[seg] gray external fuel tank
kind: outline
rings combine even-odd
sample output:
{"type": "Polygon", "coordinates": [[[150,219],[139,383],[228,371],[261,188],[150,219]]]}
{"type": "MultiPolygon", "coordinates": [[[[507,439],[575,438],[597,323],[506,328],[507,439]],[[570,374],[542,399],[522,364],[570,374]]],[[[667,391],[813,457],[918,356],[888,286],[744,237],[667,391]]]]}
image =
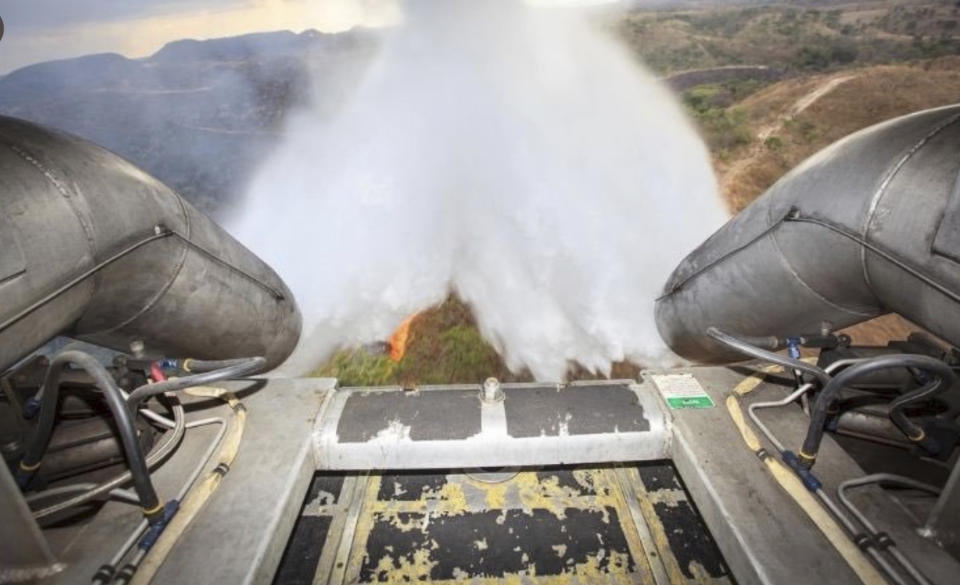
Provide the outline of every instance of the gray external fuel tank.
{"type": "Polygon", "coordinates": [[[122,158],[87,141],[14,118],[0,117],[0,366],[0,372],[59,333],[123,351],[135,340],[143,341],[148,354],[213,359],[265,355],[268,369],[280,364],[292,351],[300,335],[301,317],[291,292],[269,266],[166,186],[122,158]]]}
{"type": "Polygon", "coordinates": [[[888,312],[897,312],[957,346],[960,340],[960,104],[911,114],[876,125],[838,141],[805,161],[729,222],[680,263],[668,281],[655,309],[660,335],[677,354],[694,361],[712,363],[742,360],[743,356],[717,343],[705,334],[711,325],[735,335],[782,337],[818,333],[825,328],[839,329],[888,312]]]}

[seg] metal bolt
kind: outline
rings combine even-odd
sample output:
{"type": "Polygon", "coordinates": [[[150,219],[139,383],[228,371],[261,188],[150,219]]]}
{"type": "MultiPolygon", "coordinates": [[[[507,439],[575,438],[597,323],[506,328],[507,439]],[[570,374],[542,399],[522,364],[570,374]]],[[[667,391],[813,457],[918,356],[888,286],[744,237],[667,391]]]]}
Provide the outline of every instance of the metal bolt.
{"type": "Polygon", "coordinates": [[[502,401],[504,398],[504,393],[498,380],[494,377],[490,377],[483,382],[481,394],[481,401],[488,403],[493,403],[502,401]]]}
{"type": "Polygon", "coordinates": [[[131,354],[135,357],[139,358],[143,357],[144,353],[145,346],[143,340],[135,340],[130,342],[130,346],[131,354]]]}

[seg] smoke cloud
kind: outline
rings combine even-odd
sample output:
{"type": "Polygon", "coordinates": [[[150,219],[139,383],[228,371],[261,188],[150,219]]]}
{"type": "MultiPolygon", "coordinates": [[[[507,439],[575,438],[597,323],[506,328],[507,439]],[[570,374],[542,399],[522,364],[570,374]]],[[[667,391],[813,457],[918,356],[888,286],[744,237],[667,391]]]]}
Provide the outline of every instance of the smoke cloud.
{"type": "Polygon", "coordinates": [[[284,142],[259,171],[231,231],[274,267],[292,288],[305,316],[304,337],[286,369],[295,373],[315,366],[338,347],[385,339],[407,315],[442,301],[451,289],[472,306],[482,333],[516,371],[526,367],[540,380],[562,379],[571,362],[607,374],[612,362],[626,359],[649,365],[669,356],[654,324],[654,301],[673,266],[726,219],[705,148],[672,96],[616,41],[575,9],[527,5],[515,0],[416,0],[404,3],[404,23],[390,32],[379,56],[347,103],[333,116],[321,114],[321,107],[292,116],[284,142]]]}

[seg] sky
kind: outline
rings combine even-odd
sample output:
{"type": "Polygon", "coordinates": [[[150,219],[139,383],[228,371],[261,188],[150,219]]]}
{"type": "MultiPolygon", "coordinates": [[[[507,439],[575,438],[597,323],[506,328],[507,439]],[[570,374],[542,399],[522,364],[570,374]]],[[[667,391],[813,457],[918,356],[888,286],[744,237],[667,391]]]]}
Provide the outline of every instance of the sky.
{"type": "Polygon", "coordinates": [[[151,55],[167,42],[186,38],[203,39],[282,29],[298,32],[311,28],[326,32],[338,32],[357,26],[377,27],[397,22],[400,13],[397,0],[0,0],[0,15],[6,28],[0,43],[0,75],[28,64],[95,53],[114,52],[133,58],[151,55]]]}
{"type": "MultiPolygon", "coordinates": [[[[387,26],[401,20],[400,0],[0,0],[0,15],[6,28],[0,43],[0,75],[32,63],[104,52],[115,52],[133,58],[149,56],[168,42],[187,38],[204,39],[275,30],[338,32],[358,26],[367,27],[387,26]]],[[[598,4],[612,0],[527,0],[536,3],[598,4]]]]}

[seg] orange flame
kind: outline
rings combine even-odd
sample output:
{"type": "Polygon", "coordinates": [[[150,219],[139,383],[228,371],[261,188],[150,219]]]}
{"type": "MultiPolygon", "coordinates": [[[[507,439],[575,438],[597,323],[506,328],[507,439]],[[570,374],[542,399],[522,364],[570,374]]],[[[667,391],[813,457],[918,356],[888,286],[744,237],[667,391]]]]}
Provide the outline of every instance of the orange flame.
{"type": "Polygon", "coordinates": [[[388,340],[390,350],[388,355],[393,362],[398,362],[404,357],[409,339],[410,333],[410,328],[418,313],[414,313],[407,317],[398,327],[388,340]]]}

